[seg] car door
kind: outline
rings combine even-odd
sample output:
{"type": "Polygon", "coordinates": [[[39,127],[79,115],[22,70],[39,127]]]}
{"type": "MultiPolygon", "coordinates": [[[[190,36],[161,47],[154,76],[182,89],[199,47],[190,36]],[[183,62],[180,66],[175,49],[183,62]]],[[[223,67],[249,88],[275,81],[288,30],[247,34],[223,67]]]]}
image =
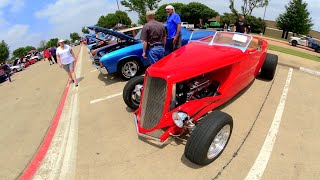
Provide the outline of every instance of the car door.
{"type": "Polygon", "coordinates": [[[307,38],[305,37],[303,37],[299,39],[298,42],[299,45],[307,46],[307,38]]]}

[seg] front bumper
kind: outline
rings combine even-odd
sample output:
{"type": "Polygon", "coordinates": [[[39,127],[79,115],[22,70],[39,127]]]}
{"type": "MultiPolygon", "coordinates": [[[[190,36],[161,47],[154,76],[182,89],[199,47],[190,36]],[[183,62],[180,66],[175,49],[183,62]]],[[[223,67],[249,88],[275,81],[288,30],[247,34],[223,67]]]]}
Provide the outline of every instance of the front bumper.
{"type": "Polygon", "coordinates": [[[154,140],[158,142],[160,142],[162,141],[158,138],[153,137],[145,134],[140,133],[139,130],[138,123],[138,119],[136,115],[134,113],[134,118],[136,129],[138,136],[143,137],[145,138],[154,140]]]}
{"type": "Polygon", "coordinates": [[[104,67],[102,67],[98,66],[98,68],[102,74],[106,75],[109,74],[106,68],[104,67]]]}

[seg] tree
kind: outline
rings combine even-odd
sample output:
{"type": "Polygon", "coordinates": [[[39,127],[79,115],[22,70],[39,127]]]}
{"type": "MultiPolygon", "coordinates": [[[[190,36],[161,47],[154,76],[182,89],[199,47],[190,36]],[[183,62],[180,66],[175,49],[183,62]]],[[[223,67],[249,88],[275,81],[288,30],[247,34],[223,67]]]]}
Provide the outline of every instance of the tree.
{"type": "Polygon", "coordinates": [[[237,15],[236,15],[233,13],[225,13],[221,16],[220,23],[221,21],[221,25],[227,24],[228,25],[233,24],[235,23],[237,19],[237,15]]]}
{"type": "Polygon", "coordinates": [[[65,44],[70,44],[70,40],[66,39],[65,42],[65,44]]]}
{"type": "Polygon", "coordinates": [[[121,4],[129,9],[128,11],[134,11],[138,13],[139,19],[138,23],[142,24],[146,23],[146,19],[145,17],[146,11],[150,10],[154,10],[158,8],[158,3],[162,0],[122,0],[121,3],[121,4]]]}
{"type": "Polygon", "coordinates": [[[82,32],[85,34],[89,34],[89,29],[85,27],[82,27],[82,32]]]}
{"type": "Polygon", "coordinates": [[[13,55],[18,58],[20,58],[27,55],[28,53],[28,51],[23,47],[19,47],[21,48],[18,48],[13,51],[13,55]]]}
{"type": "Polygon", "coordinates": [[[43,51],[46,47],[46,43],[48,43],[44,40],[41,40],[39,43],[39,48],[38,46],[37,51],[43,51]]]}
{"type": "Polygon", "coordinates": [[[126,25],[131,25],[132,22],[127,13],[123,11],[117,10],[115,13],[115,15],[118,19],[121,24],[126,25]]]}
{"type": "Polygon", "coordinates": [[[58,38],[54,38],[52,39],[51,39],[47,42],[46,47],[46,48],[55,47],[53,46],[58,46],[58,38]]]}
{"type": "Polygon", "coordinates": [[[181,11],[183,13],[181,14],[183,18],[189,22],[196,24],[198,23],[200,19],[206,21],[211,18],[219,15],[217,12],[205,5],[201,3],[196,2],[192,2],[184,6],[183,7],[181,11]]]}
{"type": "MultiPolygon", "coordinates": [[[[169,4],[164,4],[160,6],[156,12],[156,13],[155,17],[157,21],[161,22],[165,22],[167,18],[168,15],[167,14],[165,10],[165,7],[169,4]]],[[[171,5],[175,8],[175,12],[180,15],[182,15],[182,8],[186,5],[182,3],[172,3],[171,5]]],[[[181,18],[184,22],[184,17],[181,16],[181,18]]]]}
{"type": "Polygon", "coordinates": [[[78,33],[74,32],[75,33],[70,33],[70,38],[72,43],[73,42],[77,40],[80,40],[80,37],[78,33]]]}
{"type": "Polygon", "coordinates": [[[3,39],[0,43],[0,62],[3,62],[8,59],[9,55],[9,48],[7,44],[6,44],[4,40],[3,39]]]}
{"type": "Polygon", "coordinates": [[[123,11],[117,11],[114,13],[110,13],[105,16],[101,16],[98,21],[96,25],[102,27],[110,29],[111,28],[115,26],[119,23],[126,25],[131,25],[131,19],[129,18],[127,13],[123,11]]]}
{"type": "Polygon", "coordinates": [[[286,10],[287,11],[282,14],[281,13],[277,19],[276,18],[277,27],[282,30],[284,31],[283,38],[285,33],[290,32],[301,34],[305,34],[309,33],[310,30],[313,25],[312,20],[310,17],[310,14],[307,8],[308,4],[307,3],[302,1],[303,0],[291,0],[288,5],[285,5],[286,10]]]}
{"type": "Polygon", "coordinates": [[[26,46],[25,48],[27,52],[31,51],[32,50],[36,50],[36,48],[32,46],[26,46]]]}
{"type": "Polygon", "coordinates": [[[260,18],[261,17],[257,18],[253,16],[246,16],[245,20],[248,25],[250,25],[251,29],[251,32],[254,33],[261,33],[263,32],[265,27],[266,27],[265,21],[264,21],[260,18]]]}
{"type": "MultiPolygon", "coordinates": [[[[267,6],[270,0],[241,0],[243,1],[243,5],[241,6],[241,10],[242,14],[246,17],[247,16],[251,16],[252,12],[255,8],[261,8],[267,6]]],[[[230,0],[230,5],[229,7],[233,14],[235,14],[237,17],[239,13],[238,12],[234,7],[234,0],[230,0]]]]}

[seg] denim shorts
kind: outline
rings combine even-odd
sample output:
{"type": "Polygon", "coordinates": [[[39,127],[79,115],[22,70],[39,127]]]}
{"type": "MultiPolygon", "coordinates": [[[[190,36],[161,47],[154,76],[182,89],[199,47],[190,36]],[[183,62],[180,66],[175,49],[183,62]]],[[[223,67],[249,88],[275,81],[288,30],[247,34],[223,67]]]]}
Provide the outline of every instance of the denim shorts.
{"type": "Polygon", "coordinates": [[[69,64],[67,64],[63,65],[63,67],[66,71],[67,72],[73,72],[74,70],[74,61],[69,64]]]}

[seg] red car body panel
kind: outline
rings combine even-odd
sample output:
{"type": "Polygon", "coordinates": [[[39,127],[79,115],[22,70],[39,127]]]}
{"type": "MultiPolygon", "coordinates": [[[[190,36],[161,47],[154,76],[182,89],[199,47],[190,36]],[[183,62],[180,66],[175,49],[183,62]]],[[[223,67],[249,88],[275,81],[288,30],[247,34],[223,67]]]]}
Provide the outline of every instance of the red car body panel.
{"type": "Polygon", "coordinates": [[[176,135],[181,133],[182,129],[176,126],[172,118],[172,112],[182,111],[188,114],[195,121],[196,121],[210,111],[225,103],[247,86],[253,81],[258,74],[266,58],[268,44],[265,40],[255,37],[254,37],[253,41],[259,42],[260,50],[248,48],[244,53],[239,49],[223,46],[211,46],[197,42],[192,42],[170,54],[147,69],[144,83],[146,83],[146,77],[149,76],[161,78],[167,82],[167,93],[162,117],[159,123],[152,129],[143,129],[141,126],[140,121],[142,102],[141,100],[140,106],[134,113],[137,118],[137,131],[142,134],[146,134],[154,131],[158,129],[166,129],[165,131],[159,139],[162,142],[166,140],[170,135],[176,135]],[[172,94],[172,85],[204,74],[209,78],[207,79],[213,79],[221,83],[218,91],[219,95],[204,98],[187,102],[170,111],[170,101],[172,94]]]}

